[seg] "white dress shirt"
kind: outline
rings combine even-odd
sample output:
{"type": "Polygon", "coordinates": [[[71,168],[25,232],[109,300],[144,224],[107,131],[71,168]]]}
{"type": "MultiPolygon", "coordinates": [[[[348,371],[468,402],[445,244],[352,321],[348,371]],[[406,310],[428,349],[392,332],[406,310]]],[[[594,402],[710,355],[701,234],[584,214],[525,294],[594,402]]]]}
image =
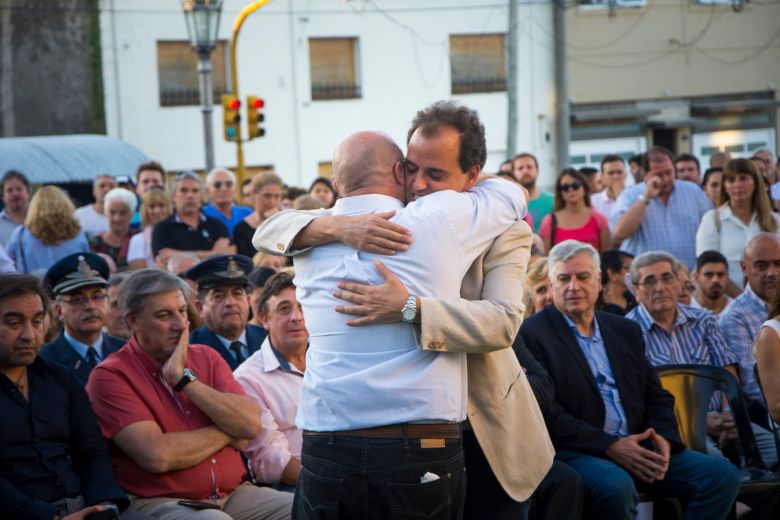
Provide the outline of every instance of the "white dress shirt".
{"type": "Polygon", "coordinates": [[[249,442],[245,450],[256,478],[262,483],[278,483],[286,466],[292,457],[300,458],[302,443],[302,431],[295,426],[295,418],[299,403],[303,373],[293,365],[288,363],[286,367],[282,366],[267,337],[259,350],[250,357],[234,371],[234,376],[249,397],[255,400],[260,406],[262,429],[259,435],[249,442]]]}
{"type": "Polygon", "coordinates": [[[351,280],[368,284],[383,283],[373,261],[378,258],[400,279],[412,295],[459,299],[462,280],[471,264],[491,243],[493,239],[523,217],[525,210],[524,196],[516,184],[500,179],[487,179],[468,192],[443,191],[426,196],[404,207],[399,200],[383,195],[363,195],[339,199],[332,210],[335,216],[394,210],[397,214],[390,220],[411,230],[413,241],[408,251],[391,256],[380,256],[358,251],[341,243],[332,243],[316,247],[294,258],[298,301],[302,304],[310,337],[306,371],[296,425],[303,430],[337,431],[419,421],[461,421],[465,419],[466,393],[466,354],[422,350],[417,347],[412,324],[402,322],[349,328],[344,322],[349,318],[334,311],[335,306],[344,303],[331,295],[340,280],[351,280]]]}
{"type": "Polygon", "coordinates": [[[609,220],[611,216],[612,209],[617,199],[610,198],[606,189],[598,193],[592,195],[590,199],[591,205],[595,210],[605,216],[609,220]]]}
{"type": "MultiPolygon", "coordinates": [[[[744,277],[740,265],[744,249],[749,239],[761,232],[755,212],[747,226],[742,220],[735,216],[728,204],[707,212],[703,217],[696,234],[696,256],[708,250],[720,251],[727,259],[730,279],[740,287],[744,287],[744,277]],[[720,231],[718,228],[716,216],[719,212],[720,224],[720,231]]],[[[772,216],[780,228],[780,216],[773,212],[772,216]]]]}

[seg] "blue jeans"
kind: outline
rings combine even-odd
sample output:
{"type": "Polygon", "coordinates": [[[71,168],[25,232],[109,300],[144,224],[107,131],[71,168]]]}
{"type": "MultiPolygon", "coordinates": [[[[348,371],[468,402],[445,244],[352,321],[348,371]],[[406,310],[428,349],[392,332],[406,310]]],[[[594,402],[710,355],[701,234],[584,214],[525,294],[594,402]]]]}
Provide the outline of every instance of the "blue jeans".
{"type": "Polygon", "coordinates": [[[737,496],[740,485],[740,476],[737,468],[728,461],[685,449],[679,453],[672,455],[668,470],[663,480],[648,484],[633,478],[630,473],[607,459],[582,454],[562,449],[557,454],[558,458],[575,469],[582,478],[585,491],[585,504],[586,516],[593,518],[624,519],[634,519],[637,514],[638,492],[649,492],[664,496],[682,498],[685,505],[682,517],[687,520],[714,520],[726,518],[737,496]]]}
{"type": "Polygon", "coordinates": [[[322,436],[304,436],[302,450],[302,470],[296,490],[292,517],[297,520],[322,519],[403,519],[460,520],[462,516],[466,485],[465,462],[460,439],[447,439],[444,448],[422,448],[419,439],[383,439],[326,435],[322,436]],[[423,476],[427,477],[425,483],[420,482],[423,476]]]}

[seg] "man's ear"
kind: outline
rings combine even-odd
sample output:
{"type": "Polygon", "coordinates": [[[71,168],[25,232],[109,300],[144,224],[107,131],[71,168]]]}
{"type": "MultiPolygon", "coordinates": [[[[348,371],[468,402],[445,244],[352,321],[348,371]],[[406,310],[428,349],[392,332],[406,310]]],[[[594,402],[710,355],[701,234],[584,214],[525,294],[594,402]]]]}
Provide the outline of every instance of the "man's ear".
{"type": "Polygon", "coordinates": [[[198,297],[193,300],[196,311],[200,315],[202,315],[204,306],[202,301],[198,297]]]}
{"type": "Polygon", "coordinates": [[[393,165],[393,176],[396,184],[405,188],[406,186],[406,172],[405,167],[403,161],[396,161],[393,165]]]}
{"type": "Polygon", "coordinates": [[[481,171],[481,166],[475,165],[470,168],[465,174],[467,177],[466,182],[464,186],[464,191],[470,189],[475,186],[479,178],[481,171]]]}
{"type": "Polygon", "coordinates": [[[51,302],[52,315],[60,321],[62,321],[62,306],[60,302],[59,303],[56,299],[51,302]]]}
{"type": "Polygon", "coordinates": [[[334,191],[340,196],[342,196],[342,193],[340,189],[338,184],[338,180],[336,176],[332,176],[331,181],[334,191]]]}
{"type": "Polygon", "coordinates": [[[258,320],[263,328],[268,332],[270,333],[267,313],[260,311],[258,313],[258,320]]]}

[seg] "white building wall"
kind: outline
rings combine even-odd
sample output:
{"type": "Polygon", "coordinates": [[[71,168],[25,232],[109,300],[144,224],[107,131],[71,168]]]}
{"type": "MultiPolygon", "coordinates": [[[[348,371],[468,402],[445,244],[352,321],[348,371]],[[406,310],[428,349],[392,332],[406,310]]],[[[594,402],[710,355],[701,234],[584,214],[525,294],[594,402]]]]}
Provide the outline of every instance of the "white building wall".
{"type": "MultiPolygon", "coordinates": [[[[489,156],[486,171],[495,171],[506,155],[507,101],[506,92],[450,96],[449,35],[507,32],[509,7],[490,0],[428,0],[424,3],[411,0],[274,0],[246,19],[238,40],[239,95],[255,94],[266,99],[266,136],[244,144],[246,166],[271,165],[289,184],[306,185],[317,176],[319,162],[329,161],[336,144],[351,132],[364,129],[382,129],[403,145],[408,125],[417,110],[436,100],[454,98],[477,110],[486,126],[489,156]],[[310,37],[357,37],[361,99],[311,102],[308,43],[310,37]]],[[[101,19],[106,114],[108,134],[134,144],[169,169],[202,168],[204,163],[202,118],[199,106],[163,107],[159,105],[156,41],[188,39],[179,0],[103,0],[101,19]]],[[[551,34],[524,22],[532,17],[550,25],[550,5],[520,3],[520,19],[517,150],[536,152],[542,166],[542,185],[553,183],[553,156],[554,97],[551,34]]],[[[222,140],[222,109],[215,105],[213,116],[215,163],[232,167],[236,164],[235,144],[222,140]]],[[[220,39],[229,39],[238,13],[248,1],[226,0],[220,27],[220,39]]]]}

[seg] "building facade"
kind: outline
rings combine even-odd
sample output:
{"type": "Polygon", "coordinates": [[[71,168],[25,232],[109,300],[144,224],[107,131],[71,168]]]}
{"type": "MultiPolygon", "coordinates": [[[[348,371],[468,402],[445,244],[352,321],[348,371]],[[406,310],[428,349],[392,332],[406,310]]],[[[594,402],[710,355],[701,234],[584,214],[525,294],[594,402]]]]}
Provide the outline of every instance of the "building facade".
{"type": "MultiPolygon", "coordinates": [[[[467,4],[451,0],[416,1],[412,0],[274,0],[246,19],[237,42],[238,94],[242,101],[251,93],[264,99],[265,136],[244,144],[245,163],[250,171],[272,167],[288,184],[307,185],[318,175],[329,174],[331,155],[337,143],[349,133],[366,128],[387,131],[404,148],[409,124],[417,110],[438,99],[456,99],[477,110],[487,129],[488,155],[487,171],[496,171],[507,154],[507,112],[506,39],[510,6],[488,0],[471,0],[467,4]]],[[[199,108],[195,56],[188,44],[181,4],[178,0],[106,0],[102,3],[101,32],[107,134],[135,145],[169,169],[204,168],[202,115],[199,108]]],[[[543,27],[551,22],[551,6],[547,3],[520,3],[516,94],[518,103],[516,150],[531,150],[539,156],[543,174],[552,177],[553,151],[554,100],[551,34],[543,27]]],[[[234,21],[247,1],[226,0],[218,33],[222,43],[213,54],[215,101],[213,121],[216,164],[233,168],[236,164],[236,145],[223,139],[220,94],[233,89],[228,68],[227,49],[234,21]]]]}
{"type": "Polygon", "coordinates": [[[748,157],[759,148],[778,149],[780,110],[780,3],[772,1],[710,0],[581,0],[567,12],[569,91],[572,106],[572,162],[576,165],[597,164],[605,151],[630,155],[654,144],[664,145],[677,153],[694,153],[702,162],[703,170],[714,151],[727,151],[738,157],[748,157]]]}

